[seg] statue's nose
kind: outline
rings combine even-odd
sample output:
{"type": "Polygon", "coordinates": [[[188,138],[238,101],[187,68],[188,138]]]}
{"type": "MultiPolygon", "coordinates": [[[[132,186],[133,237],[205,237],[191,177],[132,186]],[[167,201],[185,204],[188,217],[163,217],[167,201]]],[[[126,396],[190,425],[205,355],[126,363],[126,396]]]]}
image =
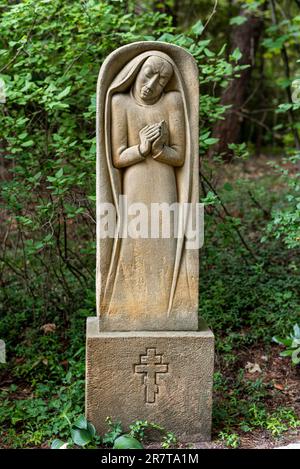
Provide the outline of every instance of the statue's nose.
{"type": "Polygon", "coordinates": [[[156,83],[159,76],[158,75],[157,73],[156,75],[155,75],[148,81],[147,86],[150,89],[154,88],[153,87],[156,83]]]}

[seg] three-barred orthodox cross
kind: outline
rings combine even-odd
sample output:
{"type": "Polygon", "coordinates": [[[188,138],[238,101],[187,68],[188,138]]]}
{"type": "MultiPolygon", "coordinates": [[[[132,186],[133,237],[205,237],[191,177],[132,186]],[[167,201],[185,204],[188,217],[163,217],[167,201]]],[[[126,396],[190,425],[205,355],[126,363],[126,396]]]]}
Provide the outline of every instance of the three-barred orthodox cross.
{"type": "Polygon", "coordinates": [[[159,389],[157,381],[157,375],[160,373],[168,373],[168,364],[163,363],[163,356],[156,353],[156,348],[148,348],[146,351],[146,355],[140,355],[140,363],[135,365],[135,372],[145,374],[144,378],[145,392],[145,403],[155,403],[156,394],[158,393],[159,389]]]}

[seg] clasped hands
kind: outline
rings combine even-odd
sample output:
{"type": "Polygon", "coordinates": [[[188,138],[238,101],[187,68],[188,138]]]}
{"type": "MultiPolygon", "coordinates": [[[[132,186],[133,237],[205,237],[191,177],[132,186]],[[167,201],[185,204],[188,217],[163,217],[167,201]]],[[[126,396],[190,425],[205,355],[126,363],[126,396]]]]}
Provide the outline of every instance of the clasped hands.
{"type": "Polygon", "coordinates": [[[168,131],[166,122],[163,120],[161,122],[146,126],[140,130],[139,135],[140,140],[139,149],[140,152],[143,157],[147,157],[151,152],[153,156],[158,155],[162,150],[164,145],[167,143],[168,137],[168,131]]]}

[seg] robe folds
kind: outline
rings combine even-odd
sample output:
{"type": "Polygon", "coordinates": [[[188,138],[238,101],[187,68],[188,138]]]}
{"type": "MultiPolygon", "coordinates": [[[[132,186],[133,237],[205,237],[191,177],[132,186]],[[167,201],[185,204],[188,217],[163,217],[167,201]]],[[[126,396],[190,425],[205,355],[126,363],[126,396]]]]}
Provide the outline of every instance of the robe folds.
{"type": "MultiPolygon", "coordinates": [[[[129,208],[134,203],[143,203],[148,214],[147,220],[149,238],[136,239],[126,238],[121,240],[120,252],[112,295],[109,307],[109,314],[117,314],[121,304],[122,315],[128,317],[137,315],[141,316],[150,315],[154,320],[167,313],[173,277],[177,241],[175,235],[174,218],[170,210],[170,238],[163,238],[151,239],[151,224],[157,221],[151,217],[151,203],[166,203],[170,206],[178,201],[175,168],[183,165],[185,154],[185,124],[183,117],[183,105],[180,93],[173,91],[163,94],[156,103],[149,105],[143,105],[136,101],[132,93],[115,94],[112,99],[111,129],[112,143],[112,157],[114,166],[122,171],[122,195],[126,196],[129,208]],[[163,119],[166,123],[168,130],[168,140],[162,151],[157,155],[150,154],[145,159],[139,152],[139,130],[148,125],[161,122],[163,119]]],[[[161,237],[163,228],[159,230],[161,237]]]]}
{"type": "MultiPolygon", "coordinates": [[[[126,196],[128,205],[139,203],[150,209],[151,203],[184,204],[198,201],[198,167],[195,158],[197,151],[188,121],[198,114],[198,96],[195,101],[189,89],[189,76],[185,75],[184,60],[180,61],[181,70],[171,57],[162,50],[166,47],[175,53],[188,54],[175,46],[149,42],[142,46],[147,48],[138,55],[133,56],[133,45],[124,46],[124,57],[119,49],[118,73],[108,60],[103,66],[99,76],[97,110],[97,217],[99,221],[99,204],[110,202],[116,207],[117,226],[114,239],[101,239],[97,234],[97,309],[100,320],[100,330],[122,331],[139,330],[198,330],[198,256],[185,249],[185,237],[133,238],[119,236],[120,226],[124,221],[118,205],[120,196],[126,196]],[[169,61],[173,68],[173,76],[158,101],[153,104],[142,104],[133,97],[132,89],[137,75],[143,64],[151,56],[157,56],[169,61]],[[164,121],[168,130],[168,139],[161,152],[143,157],[139,150],[139,131],[146,126],[164,121]]],[[[185,222],[179,214],[178,226],[180,230],[185,222]]],[[[175,232],[174,220],[171,219],[170,233],[175,232]]],[[[195,125],[192,130],[196,134],[197,130],[195,125]]]]}

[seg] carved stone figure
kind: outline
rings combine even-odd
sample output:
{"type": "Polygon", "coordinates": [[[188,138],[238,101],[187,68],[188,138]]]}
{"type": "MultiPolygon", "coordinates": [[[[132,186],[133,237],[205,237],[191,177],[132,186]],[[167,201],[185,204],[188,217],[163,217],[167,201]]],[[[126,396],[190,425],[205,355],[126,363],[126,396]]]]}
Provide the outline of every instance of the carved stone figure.
{"type": "Polygon", "coordinates": [[[98,83],[97,100],[97,317],[87,319],[86,365],[86,416],[95,426],[100,435],[107,431],[106,417],[110,416],[113,421],[121,421],[124,429],[138,419],[153,421],[174,432],[180,441],[201,441],[210,439],[214,350],[214,337],[203,321],[198,321],[198,301],[199,279],[198,249],[191,249],[188,227],[195,214],[194,208],[199,199],[198,146],[199,142],[198,125],[199,87],[197,65],[192,56],[181,47],[159,42],[139,42],[124,46],[111,53],[101,67],[98,83]],[[163,207],[156,221],[155,232],[142,233],[137,220],[145,220],[150,213],[149,225],[153,228],[152,208],[155,204],[166,208],[179,205],[179,210],[169,221],[169,236],[164,234],[163,207]],[[112,218],[115,224],[108,237],[103,235],[112,218]],[[132,207],[138,207],[143,217],[138,217],[132,207]],[[139,236],[131,236],[128,232],[132,227],[139,236]],[[190,207],[186,212],[180,209],[183,205],[190,207]],[[113,213],[109,215],[110,206],[113,213]]]}
{"type": "MultiPolygon", "coordinates": [[[[150,50],[137,55],[117,72],[109,87],[100,86],[100,110],[98,118],[103,119],[104,125],[98,147],[99,169],[98,185],[100,189],[99,204],[111,200],[116,208],[119,228],[124,222],[125,212],[118,209],[119,197],[126,196],[127,205],[143,204],[151,211],[151,204],[181,204],[194,202],[198,189],[197,157],[192,153],[191,132],[198,122],[191,122],[193,105],[184,80],[184,70],[180,71],[171,56],[159,50],[150,50]]],[[[98,276],[98,285],[100,326],[102,330],[197,330],[198,294],[198,269],[197,254],[187,257],[184,237],[177,236],[176,230],[183,232],[185,221],[183,215],[179,213],[177,223],[172,218],[170,229],[171,236],[167,239],[161,236],[136,239],[124,238],[117,231],[113,241],[98,240],[98,271],[101,275],[101,284],[98,276]]]]}

